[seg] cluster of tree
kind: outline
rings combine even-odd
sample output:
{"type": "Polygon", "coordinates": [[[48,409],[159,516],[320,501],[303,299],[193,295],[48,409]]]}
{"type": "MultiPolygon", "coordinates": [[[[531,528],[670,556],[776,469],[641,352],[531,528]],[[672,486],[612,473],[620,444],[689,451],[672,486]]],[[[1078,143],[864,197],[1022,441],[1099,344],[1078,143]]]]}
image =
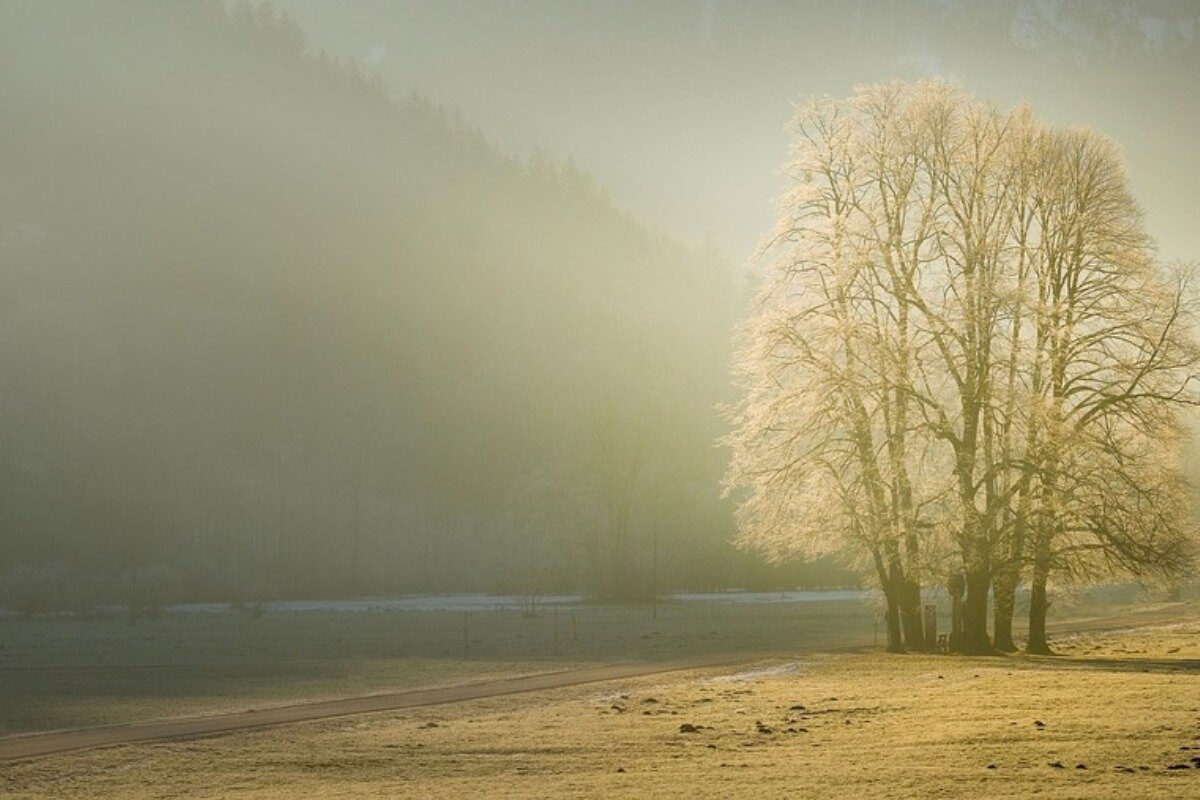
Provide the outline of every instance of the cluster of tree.
{"type": "Polygon", "coordinates": [[[1193,568],[1196,544],[1181,461],[1181,408],[1198,403],[1193,378],[1200,362],[1190,268],[1157,263],[1115,145],[1090,129],[1050,127],[1023,105],[1005,113],[984,105],[954,86],[938,81],[864,86],[847,99],[816,99],[798,110],[776,248],[740,343],[739,375],[746,395],[731,411],[733,461],[726,480],[740,492],[741,541],[774,553],[845,553],[870,569],[886,597],[889,648],[922,649],[921,586],[937,583],[966,588],[961,628],[952,642],[961,651],[1013,650],[1014,596],[1024,581],[1030,586],[1028,650],[1046,651],[1047,583],[1093,581],[1119,574],[1178,576],[1193,568]],[[994,599],[993,642],[988,631],[989,595],[994,599]]]}
{"type": "Polygon", "coordinates": [[[845,582],[845,574],[826,568],[763,568],[731,549],[731,509],[714,497],[723,458],[710,444],[722,425],[714,408],[727,391],[728,335],[744,295],[716,249],[675,245],[616,209],[583,171],[540,152],[521,160],[495,152],[478,132],[424,99],[393,102],[375,79],[312,50],[294,22],[269,6],[219,0],[78,2],[0,3],[0,164],[0,366],[0,574],[27,565],[74,564],[14,573],[23,598],[35,577],[97,573],[98,600],[116,599],[153,564],[175,571],[175,597],[235,600],[392,592],[567,591],[640,596],[650,588],[654,539],[658,539],[662,588],[845,582]]]}

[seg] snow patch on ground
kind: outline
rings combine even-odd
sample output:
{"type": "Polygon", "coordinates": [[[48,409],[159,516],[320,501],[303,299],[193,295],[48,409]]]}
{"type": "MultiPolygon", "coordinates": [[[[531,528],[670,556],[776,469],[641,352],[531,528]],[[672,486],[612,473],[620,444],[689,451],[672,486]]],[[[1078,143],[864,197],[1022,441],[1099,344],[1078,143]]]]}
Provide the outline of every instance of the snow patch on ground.
{"type": "MultiPolygon", "coordinates": [[[[518,610],[524,607],[525,598],[518,596],[507,596],[462,594],[458,595],[414,596],[361,598],[340,600],[301,600],[268,602],[266,607],[271,613],[306,612],[418,611],[477,611],[518,610]]],[[[229,603],[195,603],[172,606],[172,612],[185,613],[229,613],[231,609],[229,603]]],[[[538,596],[536,607],[572,604],[581,602],[582,596],[538,596]]]]}
{"type": "Polygon", "coordinates": [[[859,601],[873,598],[876,593],[868,590],[832,590],[828,591],[746,592],[682,593],[672,595],[670,599],[683,602],[697,602],[743,604],[785,603],[843,601],[859,601]]]}
{"type": "MultiPolygon", "coordinates": [[[[373,597],[349,599],[273,601],[266,604],[266,609],[272,613],[305,612],[346,612],[447,611],[456,612],[520,610],[526,606],[527,598],[520,596],[473,594],[423,595],[391,597],[373,597]]],[[[672,595],[667,600],[681,603],[756,604],[797,603],[839,601],[859,601],[873,597],[873,592],[858,590],[827,591],[683,593],[672,595]]],[[[191,603],[171,606],[172,613],[200,613],[219,614],[230,613],[232,609],[228,603],[191,603]]],[[[534,608],[584,604],[586,598],[581,595],[537,596],[534,608]]]]}
{"type": "Polygon", "coordinates": [[[703,679],[699,683],[709,685],[748,682],[768,678],[795,674],[801,671],[803,664],[797,660],[778,665],[740,672],[732,674],[703,679]]]}

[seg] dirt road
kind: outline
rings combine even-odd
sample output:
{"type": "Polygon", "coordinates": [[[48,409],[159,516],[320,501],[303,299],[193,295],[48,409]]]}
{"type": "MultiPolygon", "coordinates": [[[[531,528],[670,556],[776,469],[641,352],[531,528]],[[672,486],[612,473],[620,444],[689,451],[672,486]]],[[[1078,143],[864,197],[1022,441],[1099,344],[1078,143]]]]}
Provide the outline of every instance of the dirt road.
{"type": "MultiPolygon", "coordinates": [[[[415,690],[253,710],[237,713],[139,723],[119,726],[55,731],[0,737],[0,760],[22,759],[67,751],[144,741],[202,736],[266,726],[334,717],[456,702],[636,677],[681,670],[741,664],[766,657],[763,653],[752,656],[727,654],[665,662],[611,665],[546,673],[437,688],[415,690]]],[[[1196,617],[1200,612],[1194,604],[1175,603],[1113,615],[1066,621],[1051,627],[1058,635],[1150,625],[1159,625],[1196,617]]]]}

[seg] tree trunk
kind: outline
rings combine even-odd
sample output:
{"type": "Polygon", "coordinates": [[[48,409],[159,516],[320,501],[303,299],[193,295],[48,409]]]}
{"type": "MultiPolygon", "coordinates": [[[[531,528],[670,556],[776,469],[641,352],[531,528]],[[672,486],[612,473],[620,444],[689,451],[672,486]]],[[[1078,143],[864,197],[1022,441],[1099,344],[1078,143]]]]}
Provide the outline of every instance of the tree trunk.
{"type": "Polygon", "coordinates": [[[948,639],[948,651],[956,653],[963,651],[962,639],[963,635],[963,594],[965,590],[965,579],[961,572],[954,572],[948,578],[946,586],[950,601],[951,621],[948,639]]]}
{"type": "Polygon", "coordinates": [[[994,649],[1004,652],[1015,652],[1017,648],[1012,637],[1012,624],[1015,607],[1015,596],[1019,575],[1019,571],[1011,565],[1007,565],[1003,570],[998,571],[993,585],[994,599],[993,619],[994,641],[994,649]]]}
{"type": "Polygon", "coordinates": [[[969,654],[984,654],[993,652],[987,629],[988,594],[991,582],[990,560],[988,555],[986,542],[977,537],[973,543],[974,552],[969,554],[965,573],[966,593],[963,618],[963,652],[969,654]]]}
{"type": "Polygon", "coordinates": [[[963,651],[968,654],[985,654],[993,651],[987,629],[987,612],[990,578],[985,570],[975,568],[967,572],[966,582],[967,590],[964,606],[964,622],[963,651]]]}
{"type": "Polygon", "coordinates": [[[917,581],[905,576],[899,576],[899,580],[895,581],[898,586],[900,596],[898,605],[902,623],[905,648],[909,651],[923,652],[927,649],[924,636],[921,603],[920,585],[917,581]]]}
{"type": "Polygon", "coordinates": [[[1015,609],[1015,594],[1021,578],[1022,566],[1026,559],[1025,546],[1027,527],[1029,473],[1022,477],[1019,506],[1013,521],[1004,564],[996,570],[993,588],[994,598],[994,648],[1003,652],[1015,652],[1017,648],[1012,637],[1012,626],[1015,609]]]}
{"type": "Polygon", "coordinates": [[[895,596],[896,592],[892,590],[885,590],[886,607],[887,651],[893,653],[906,653],[902,635],[899,604],[895,596]]]}
{"type": "MultiPolygon", "coordinates": [[[[960,540],[963,550],[966,597],[963,610],[962,652],[969,654],[983,654],[993,652],[987,630],[988,594],[991,582],[990,543],[985,525],[975,507],[976,487],[974,473],[978,427],[981,405],[977,400],[963,398],[964,425],[963,444],[956,456],[957,462],[955,470],[959,485],[959,497],[962,509],[964,529],[960,540]]],[[[974,397],[973,391],[967,396],[974,397]]]]}
{"type": "Polygon", "coordinates": [[[1049,605],[1046,587],[1049,570],[1049,556],[1046,548],[1039,544],[1035,558],[1031,590],[1029,617],[1029,633],[1026,648],[1027,653],[1048,655],[1052,654],[1046,636],[1046,618],[1049,605]]]}
{"type": "MultiPolygon", "coordinates": [[[[894,653],[901,653],[905,652],[903,641],[900,617],[900,605],[898,601],[898,583],[894,581],[885,565],[884,558],[878,548],[874,548],[872,553],[878,579],[885,598],[886,606],[885,616],[887,633],[887,642],[886,651],[894,653]]],[[[893,561],[892,568],[893,573],[899,570],[898,565],[893,561]]]]}

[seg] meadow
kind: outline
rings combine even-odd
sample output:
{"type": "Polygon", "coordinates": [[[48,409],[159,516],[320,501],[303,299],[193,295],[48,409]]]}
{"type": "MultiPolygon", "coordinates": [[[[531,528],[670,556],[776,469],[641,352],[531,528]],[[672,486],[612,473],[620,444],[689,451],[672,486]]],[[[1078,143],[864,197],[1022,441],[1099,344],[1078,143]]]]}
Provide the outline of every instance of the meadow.
{"type": "Polygon", "coordinates": [[[5,764],[0,791],[27,798],[190,796],[239,798],[374,797],[691,797],[1108,797],[1174,798],[1200,795],[1200,610],[1188,604],[1162,608],[1152,624],[1107,631],[1059,633],[1060,657],[889,655],[867,650],[760,658],[736,667],[698,669],[426,708],[324,720],[204,738],[118,746],[5,764]]]}

